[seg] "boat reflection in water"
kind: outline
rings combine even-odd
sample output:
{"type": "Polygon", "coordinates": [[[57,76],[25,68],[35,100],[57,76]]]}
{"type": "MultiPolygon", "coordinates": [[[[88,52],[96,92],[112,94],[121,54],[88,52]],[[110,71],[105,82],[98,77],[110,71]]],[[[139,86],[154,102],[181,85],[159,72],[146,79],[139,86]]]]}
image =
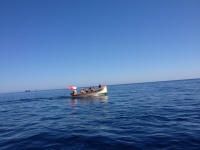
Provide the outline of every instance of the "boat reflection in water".
{"type": "Polygon", "coordinates": [[[90,97],[81,97],[73,98],[72,96],[72,103],[73,105],[80,104],[91,104],[100,102],[101,103],[107,103],[108,99],[108,96],[92,96],[90,97]]]}

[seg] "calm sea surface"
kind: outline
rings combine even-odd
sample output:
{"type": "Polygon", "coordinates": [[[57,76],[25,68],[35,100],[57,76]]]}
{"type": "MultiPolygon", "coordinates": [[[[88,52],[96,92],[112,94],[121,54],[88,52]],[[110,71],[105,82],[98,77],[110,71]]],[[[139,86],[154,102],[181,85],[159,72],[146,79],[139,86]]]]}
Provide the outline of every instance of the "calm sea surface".
{"type": "Polygon", "coordinates": [[[73,149],[77,150],[82,149],[97,149],[101,150],[112,149],[144,149],[148,150],[163,149],[185,150],[192,149],[200,150],[200,79],[188,80],[146,83],[108,86],[108,96],[72,99],[69,95],[70,92],[63,89],[59,90],[39,91],[36,92],[0,94],[0,149],[3,150],[60,149],[73,149]]]}

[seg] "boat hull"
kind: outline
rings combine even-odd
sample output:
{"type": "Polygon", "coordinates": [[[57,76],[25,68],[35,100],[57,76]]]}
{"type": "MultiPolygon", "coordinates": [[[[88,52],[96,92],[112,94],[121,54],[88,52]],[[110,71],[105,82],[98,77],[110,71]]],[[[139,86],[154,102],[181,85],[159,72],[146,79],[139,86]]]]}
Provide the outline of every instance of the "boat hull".
{"type": "Polygon", "coordinates": [[[81,94],[73,95],[71,96],[74,97],[87,97],[94,96],[107,95],[107,87],[105,86],[101,87],[103,88],[94,91],[81,94]]]}

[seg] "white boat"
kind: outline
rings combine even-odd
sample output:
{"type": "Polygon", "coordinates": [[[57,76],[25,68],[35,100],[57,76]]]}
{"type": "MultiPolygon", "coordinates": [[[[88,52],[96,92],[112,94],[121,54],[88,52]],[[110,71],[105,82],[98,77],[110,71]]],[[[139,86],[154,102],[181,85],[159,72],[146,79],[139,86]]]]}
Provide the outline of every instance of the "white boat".
{"type": "Polygon", "coordinates": [[[73,98],[78,97],[82,97],[95,96],[103,95],[107,95],[107,87],[105,86],[103,86],[99,89],[94,91],[82,93],[83,94],[77,94],[75,95],[71,94],[71,95],[73,98]]]}

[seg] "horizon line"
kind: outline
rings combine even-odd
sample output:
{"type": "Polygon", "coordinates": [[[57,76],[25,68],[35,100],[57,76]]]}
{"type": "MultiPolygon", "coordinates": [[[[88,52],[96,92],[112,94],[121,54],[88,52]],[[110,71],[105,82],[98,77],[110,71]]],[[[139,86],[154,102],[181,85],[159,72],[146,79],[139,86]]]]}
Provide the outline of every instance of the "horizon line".
{"type": "MultiPolygon", "coordinates": [[[[189,79],[178,79],[170,80],[158,81],[154,81],[140,82],[126,83],[112,84],[106,85],[109,86],[121,85],[136,84],[149,83],[164,82],[176,81],[189,80],[195,80],[200,79],[200,78],[191,78],[189,79]]],[[[57,90],[65,89],[64,90],[67,88],[60,88],[56,89],[50,89],[36,90],[31,91],[30,89],[30,92],[44,91],[57,90]]],[[[0,93],[0,94],[4,94],[17,93],[27,93],[24,91],[20,91],[22,92],[10,92],[0,93]]],[[[86,87],[88,87],[87,85],[86,87]]]]}

